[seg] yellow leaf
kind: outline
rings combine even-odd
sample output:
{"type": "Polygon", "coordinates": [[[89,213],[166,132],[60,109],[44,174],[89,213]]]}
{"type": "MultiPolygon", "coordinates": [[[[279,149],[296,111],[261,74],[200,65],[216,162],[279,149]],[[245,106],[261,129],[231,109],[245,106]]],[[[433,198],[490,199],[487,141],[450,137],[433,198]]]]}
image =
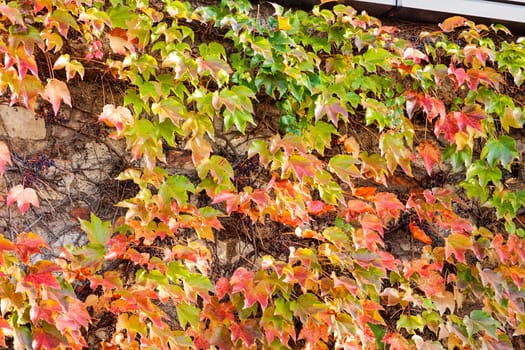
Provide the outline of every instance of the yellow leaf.
{"type": "Polygon", "coordinates": [[[278,26],[279,30],[287,31],[292,29],[293,28],[290,24],[289,18],[288,17],[278,16],[278,26]]]}

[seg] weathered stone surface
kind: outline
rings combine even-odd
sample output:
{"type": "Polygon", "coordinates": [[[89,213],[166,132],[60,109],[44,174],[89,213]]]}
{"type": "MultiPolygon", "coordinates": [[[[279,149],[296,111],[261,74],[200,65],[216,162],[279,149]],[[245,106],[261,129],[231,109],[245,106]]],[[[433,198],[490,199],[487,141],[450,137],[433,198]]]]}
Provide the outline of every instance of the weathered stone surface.
{"type": "Polygon", "coordinates": [[[46,128],[44,120],[40,118],[35,120],[34,114],[30,111],[21,107],[13,107],[5,105],[0,105],[0,117],[2,121],[5,133],[11,138],[18,138],[28,140],[42,140],[46,138],[46,128]]]}

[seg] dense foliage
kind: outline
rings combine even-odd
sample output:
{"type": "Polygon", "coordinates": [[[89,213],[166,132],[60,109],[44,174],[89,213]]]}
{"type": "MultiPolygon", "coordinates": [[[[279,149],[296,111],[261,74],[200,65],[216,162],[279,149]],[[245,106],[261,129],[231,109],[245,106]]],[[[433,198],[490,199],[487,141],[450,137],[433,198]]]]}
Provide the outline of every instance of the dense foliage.
{"type": "MultiPolygon", "coordinates": [[[[68,85],[85,76],[85,67],[95,66],[124,87],[123,105],[106,105],[98,120],[115,129],[110,137],[126,140],[134,163],[118,179],[135,182],[139,190],[135,196],[117,204],[128,212],[113,224],[94,217],[81,223],[90,243],[82,247],[64,247],[60,258],[50,261],[34,257],[47,244],[33,232],[21,233],[16,242],[0,239],[0,342],[21,349],[84,348],[88,329],[103,318],[115,320],[113,332],[97,348],[235,348],[454,349],[512,349],[513,338],[525,334],[525,227],[519,215],[525,203],[525,189],[511,188],[512,167],[520,161],[514,130],[521,129],[525,120],[523,101],[513,97],[525,78],[525,48],[522,40],[512,41],[505,27],[478,25],[458,16],[442,22],[440,31],[422,33],[414,40],[401,38],[394,27],[383,26],[377,19],[341,5],[307,12],[276,10],[274,15],[262,20],[247,1],[223,0],[221,6],[192,9],[190,4],[178,1],[117,0],[97,1],[14,0],[0,4],[0,56],[0,93],[32,110],[38,97],[49,101],[56,114],[62,103],[72,105],[68,85]],[[211,278],[212,256],[209,249],[228,216],[256,226],[272,223],[287,227],[297,236],[285,259],[275,256],[256,256],[256,265],[239,267],[229,276],[211,278]],[[253,139],[247,156],[256,159],[261,174],[257,180],[239,186],[242,157],[228,139],[224,148],[216,147],[225,134],[253,133],[262,123],[272,123],[273,137],[253,139]],[[181,145],[190,151],[197,175],[192,178],[166,171],[165,149],[181,145]],[[411,259],[395,256],[386,243],[393,226],[422,243],[411,259]],[[278,121],[270,120],[258,106],[264,104],[278,107],[278,121]],[[74,39],[87,47],[81,58],[67,43],[74,39]],[[481,222],[468,209],[477,206],[493,223],[481,222]],[[356,130],[371,134],[375,144],[365,146],[356,130]],[[37,63],[43,56],[48,63],[49,73],[37,63]]],[[[8,204],[16,202],[22,212],[39,203],[33,190],[20,185],[9,191],[8,204]]],[[[8,149],[2,143],[0,161],[1,172],[10,161],[8,149]]]]}

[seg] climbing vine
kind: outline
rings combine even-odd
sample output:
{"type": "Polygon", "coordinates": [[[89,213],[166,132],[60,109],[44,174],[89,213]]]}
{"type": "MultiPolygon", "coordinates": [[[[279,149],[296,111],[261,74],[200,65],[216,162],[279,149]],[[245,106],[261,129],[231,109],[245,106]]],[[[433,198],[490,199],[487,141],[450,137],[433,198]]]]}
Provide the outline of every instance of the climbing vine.
{"type": "MultiPolygon", "coordinates": [[[[316,7],[309,13],[275,7],[274,15],[261,19],[248,1],[223,0],[220,6],[195,8],[182,1],[12,1],[0,3],[0,93],[11,103],[34,109],[39,98],[49,102],[56,117],[62,104],[72,105],[68,85],[87,76],[87,67],[95,67],[124,86],[121,103],[106,104],[97,119],[112,129],[111,138],[126,140],[133,164],[119,175],[120,181],[133,181],[139,188],[135,196],[114,204],[127,210],[124,216],[110,223],[93,216],[80,224],[90,242],[86,246],[62,248],[60,257],[51,261],[36,257],[48,245],[34,233],[21,233],[15,242],[0,238],[0,271],[1,295],[0,342],[21,349],[82,348],[89,345],[110,348],[307,348],[449,349],[511,348],[515,338],[524,335],[525,227],[520,215],[525,203],[525,189],[511,188],[512,167],[521,165],[515,134],[525,123],[524,99],[511,94],[523,85],[525,64],[525,47],[504,26],[476,24],[462,17],[447,18],[435,32],[422,32],[415,41],[403,37],[398,30],[348,6],[316,7]],[[285,257],[257,252],[252,265],[241,266],[227,276],[212,276],[213,260],[210,249],[228,217],[253,226],[275,224],[289,229],[296,238],[285,257]],[[180,147],[190,152],[196,176],[169,173],[166,149],[180,147]],[[388,248],[388,236],[395,226],[419,244],[413,258],[399,257],[388,248]],[[268,122],[273,135],[252,139],[247,155],[239,154],[228,135],[249,135],[268,122]],[[99,344],[87,344],[86,332],[102,318],[114,319],[112,333],[99,344]],[[239,185],[245,157],[255,161],[259,179],[239,185]],[[474,220],[468,208],[476,204],[495,219],[491,223],[474,220]],[[268,121],[259,104],[277,107],[278,119],[268,121]],[[373,146],[363,144],[355,130],[372,133],[376,142],[373,146]],[[72,40],[80,42],[85,52],[72,50],[72,40]]],[[[33,189],[22,184],[8,191],[7,204],[17,203],[21,213],[39,202],[33,189]]],[[[12,161],[4,143],[0,145],[0,171],[12,161]]]]}

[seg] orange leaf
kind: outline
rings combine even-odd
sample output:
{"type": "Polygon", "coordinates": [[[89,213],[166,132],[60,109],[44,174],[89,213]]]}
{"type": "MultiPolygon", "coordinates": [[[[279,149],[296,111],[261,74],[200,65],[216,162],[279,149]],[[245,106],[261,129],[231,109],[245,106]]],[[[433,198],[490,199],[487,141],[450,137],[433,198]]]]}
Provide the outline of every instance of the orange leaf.
{"type": "Polygon", "coordinates": [[[13,204],[16,200],[19,211],[23,214],[29,209],[29,205],[32,204],[36,207],[39,207],[39,203],[38,198],[35,192],[32,188],[25,188],[21,185],[17,185],[10,190],[7,199],[7,206],[13,204]]]}
{"type": "Polygon", "coordinates": [[[71,98],[69,90],[64,82],[56,79],[48,79],[48,82],[46,86],[43,94],[43,98],[52,104],[53,110],[56,116],[60,107],[61,99],[65,103],[71,107],[71,98]]]}
{"type": "Polygon", "coordinates": [[[414,221],[409,224],[409,228],[414,238],[424,243],[429,245],[432,244],[432,240],[421,228],[420,229],[414,221]]]}
{"type": "Polygon", "coordinates": [[[454,30],[458,27],[465,26],[468,21],[466,18],[459,16],[454,16],[444,20],[443,22],[439,24],[439,27],[445,32],[450,32],[454,30]]]}
{"type": "Polygon", "coordinates": [[[359,197],[365,199],[373,199],[374,196],[377,189],[376,187],[359,187],[357,188],[353,188],[352,190],[352,194],[357,197],[359,197]]]}
{"type": "Polygon", "coordinates": [[[441,153],[439,149],[435,143],[431,141],[424,141],[419,144],[417,148],[418,158],[422,158],[428,175],[431,175],[434,165],[437,164],[439,165],[441,161],[441,153]]]}

